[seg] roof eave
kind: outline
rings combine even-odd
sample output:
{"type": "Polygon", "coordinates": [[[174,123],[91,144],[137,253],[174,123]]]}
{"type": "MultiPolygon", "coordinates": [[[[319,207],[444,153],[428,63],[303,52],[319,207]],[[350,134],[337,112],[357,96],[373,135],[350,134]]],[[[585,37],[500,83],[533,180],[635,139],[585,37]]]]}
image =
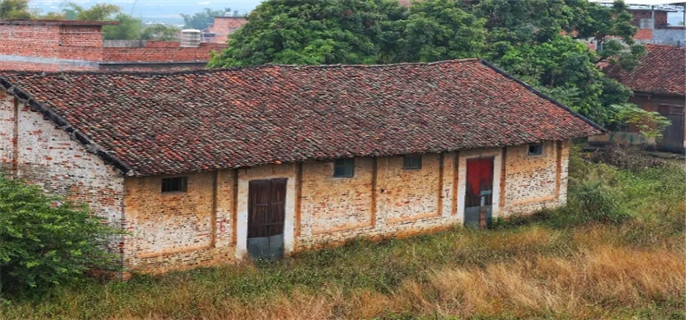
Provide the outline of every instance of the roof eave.
{"type": "Polygon", "coordinates": [[[489,62],[483,59],[479,59],[480,62],[490,68],[509,79],[514,81],[521,85],[530,91],[542,98],[548,101],[565,110],[574,116],[582,120],[594,128],[600,131],[600,133],[606,133],[607,130],[580,114],[568,107],[562,104],[551,97],[541,92],[528,84],[517,78],[513,76],[489,62]]]}
{"type": "Polygon", "coordinates": [[[18,87],[13,85],[10,81],[0,75],[0,84],[7,93],[12,95],[21,102],[44,115],[44,117],[52,122],[71,137],[80,143],[87,151],[96,155],[106,163],[112,166],[122,173],[128,176],[133,176],[138,174],[128,165],[99,146],[86,135],[78,130],[64,118],[60,116],[48,107],[36,101],[27,93],[18,87]]]}

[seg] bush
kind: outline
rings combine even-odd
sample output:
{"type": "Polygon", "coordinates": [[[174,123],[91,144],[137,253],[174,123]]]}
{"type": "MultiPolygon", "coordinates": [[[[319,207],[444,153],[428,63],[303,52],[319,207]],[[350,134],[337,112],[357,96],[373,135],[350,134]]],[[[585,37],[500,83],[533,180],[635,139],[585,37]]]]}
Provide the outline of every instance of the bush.
{"type": "Polygon", "coordinates": [[[120,232],[102,223],[102,219],[91,214],[85,207],[75,208],[63,199],[44,195],[38,187],[27,185],[21,181],[9,180],[0,175],[0,294],[25,295],[33,295],[42,293],[50,287],[76,282],[84,278],[84,273],[92,268],[111,269],[117,256],[106,251],[107,238],[120,232]]]}
{"type": "Polygon", "coordinates": [[[607,188],[598,183],[584,181],[574,187],[570,192],[570,204],[575,216],[576,223],[599,222],[609,224],[617,224],[631,217],[621,207],[617,197],[607,188]]]}
{"type": "Polygon", "coordinates": [[[636,147],[625,147],[615,144],[613,144],[603,149],[600,149],[592,153],[588,158],[591,162],[598,163],[604,163],[622,169],[628,170],[632,172],[639,172],[651,168],[661,167],[665,165],[665,161],[647,155],[640,149],[636,147]]]}

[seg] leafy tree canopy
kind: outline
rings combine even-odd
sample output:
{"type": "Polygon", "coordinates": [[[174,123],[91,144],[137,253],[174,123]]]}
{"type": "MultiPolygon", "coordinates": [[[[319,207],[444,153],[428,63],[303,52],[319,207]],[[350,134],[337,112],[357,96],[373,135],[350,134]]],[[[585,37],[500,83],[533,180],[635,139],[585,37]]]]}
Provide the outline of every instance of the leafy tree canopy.
{"type": "Polygon", "coordinates": [[[121,12],[120,8],[115,5],[103,3],[99,3],[89,8],[85,8],[74,2],[69,2],[64,4],[61,13],[51,12],[41,18],[58,19],[92,21],[107,21],[116,20],[120,23],[116,25],[107,25],[103,26],[103,38],[106,40],[134,40],[141,39],[144,26],[141,20],[121,12]]]}
{"type": "Polygon", "coordinates": [[[212,60],[210,66],[243,66],[261,64],[268,62],[302,64],[363,63],[383,63],[443,60],[479,56],[485,45],[484,19],[479,19],[462,9],[457,1],[449,0],[438,0],[415,3],[410,9],[400,6],[397,0],[333,0],[296,2],[285,0],[271,0],[263,3],[248,16],[249,23],[232,35],[229,40],[229,48],[212,60]]]}
{"type": "Polygon", "coordinates": [[[398,53],[397,62],[410,62],[419,61],[426,62],[451,59],[476,57],[480,56],[485,46],[485,35],[484,24],[485,20],[479,19],[461,9],[456,1],[449,0],[437,0],[429,2],[418,2],[411,5],[408,18],[400,23],[402,27],[402,34],[395,49],[398,53]]]}
{"type": "Polygon", "coordinates": [[[0,0],[0,19],[28,19],[32,18],[33,14],[29,9],[28,4],[28,0],[0,0]]]}
{"type": "Polygon", "coordinates": [[[623,2],[618,2],[611,6],[603,6],[583,0],[429,0],[414,2],[409,9],[399,6],[396,0],[310,0],[304,1],[266,0],[248,16],[248,23],[230,37],[228,48],[211,59],[209,67],[230,67],[275,63],[298,64],[379,63],[430,61],[470,57],[482,57],[567,104],[575,110],[601,124],[608,124],[614,112],[610,105],[626,102],[631,92],[615,81],[605,77],[597,67],[598,63],[617,63],[626,68],[633,68],[646,50],[631,39],[637,29],[630,25],[632,18],[623,2]],[[576,39],[592,39],[599,50],[593,51],[576,39]]]}
{"type": "Polygon", "coordinates": [[[631,25],[632,17],[623,3],[617,2],[610,7],[579,0],[485,0],[473,3],[462,3],[467,10],[486,20],[487,38],[488,47],[482,56],[566,104],[576,111],[602,125],[609,125],[616,109],[610,106],[626,102],[631,91],[603,74],[597,67],[598,63],[618,63],[626,68],[635,67],[639,58],[645,54],[644,46],[634,44],[632,37],[637,29],[631,25]],[[599,50],[593,51],[576,39],[592,39],[599,50]],[[630,46],[628,50],[618,39],[630,46]]]}
{"type": "Polygon", "coordinates": [[[142,41],[143,40],[171,41],[175,41],[179,39],[177,35],[181,30],[178,28],[173,26],[169,26],[161,24],[154,24],[145,27],[140,37],[142,41]]]}

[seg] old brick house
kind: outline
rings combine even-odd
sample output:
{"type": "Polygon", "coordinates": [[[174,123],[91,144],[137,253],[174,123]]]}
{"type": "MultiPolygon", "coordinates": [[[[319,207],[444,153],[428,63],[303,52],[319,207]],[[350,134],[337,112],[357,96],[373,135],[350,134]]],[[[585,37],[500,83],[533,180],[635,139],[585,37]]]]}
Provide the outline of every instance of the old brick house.
{"type": "Polygon", "coordinates": [[[683,152],[686,145],[686,129],[684,125],[686,118],[684,110],[686,103],[686,47],[646,44],[647,55],[640,60],[640,64],[636,69],[629,71],[622,69],[618,66],[610,66],[604,70],[607,76],[615,79],[635,92],[629,101],[646,110],[658,112],[670,120],[672,124],[665,130],[663,138],[656,145],[661,149],[683,152]]]}
{"type": "Polygon", "coordinates": [[[109,21],[35,20],[0,20],[0,70],[64,71],[69,70],[126,70],[137,71],[203,69],[210,58],[210,51],[220,51],[227,46],[225,44],[205,43],[187,44],[176,41],[103,41],[102,26],[117,23],[109,21]]]}
{"type": "Polygon", "coordinates": [[[149,272],[226,262],[236,258],[286,253],[339,242],[359,236],[391,236],[427,232],[459,224],[479,224],[480,212],[495,217],[565,204],[570,139],[601,133],[600,128],[570,110],[483,61],[470,59],[429,63],[363,66],[264,66],[238,69],[159,73],[110,73],[76,72],[52,73],[0,72],[0,158],[7,174],[27,179],[51,191],[91,205],[94,210],[131,233],[121,243],[124,267],[129,270],[149,272]]]}

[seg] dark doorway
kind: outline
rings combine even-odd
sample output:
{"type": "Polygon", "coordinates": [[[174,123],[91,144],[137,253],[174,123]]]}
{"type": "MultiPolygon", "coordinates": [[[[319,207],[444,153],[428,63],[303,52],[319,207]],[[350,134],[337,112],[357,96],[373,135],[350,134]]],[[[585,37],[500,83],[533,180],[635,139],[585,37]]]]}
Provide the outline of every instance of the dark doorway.
{"type": "Polygon", "coordinates": [[[467,170],[464,223],[466,227],[480,228],[484,228],[490,221],[492,217],[493,177],[494,157],[485,158],[467,159],[467,170]]]}
{"type": "Polygon", "coordinates": [[[248,234],[247,245],[248,253],[251,258],[262,259],[277,259],[283,257],[284,241],[285,203],[287,179],[283,179],[257,180],[249,181],[248,225],[248,234]]]}
{"type": "Polygon", "coordinates": [[[667,117],[671,124],[665,128],[662,139],[658,143],[658,147],[665,150],[684,153],[684,121],[685,117],[684,112],[684,107],[676,106],[659,106],[659,113],[663,116],[667,117]]]}

